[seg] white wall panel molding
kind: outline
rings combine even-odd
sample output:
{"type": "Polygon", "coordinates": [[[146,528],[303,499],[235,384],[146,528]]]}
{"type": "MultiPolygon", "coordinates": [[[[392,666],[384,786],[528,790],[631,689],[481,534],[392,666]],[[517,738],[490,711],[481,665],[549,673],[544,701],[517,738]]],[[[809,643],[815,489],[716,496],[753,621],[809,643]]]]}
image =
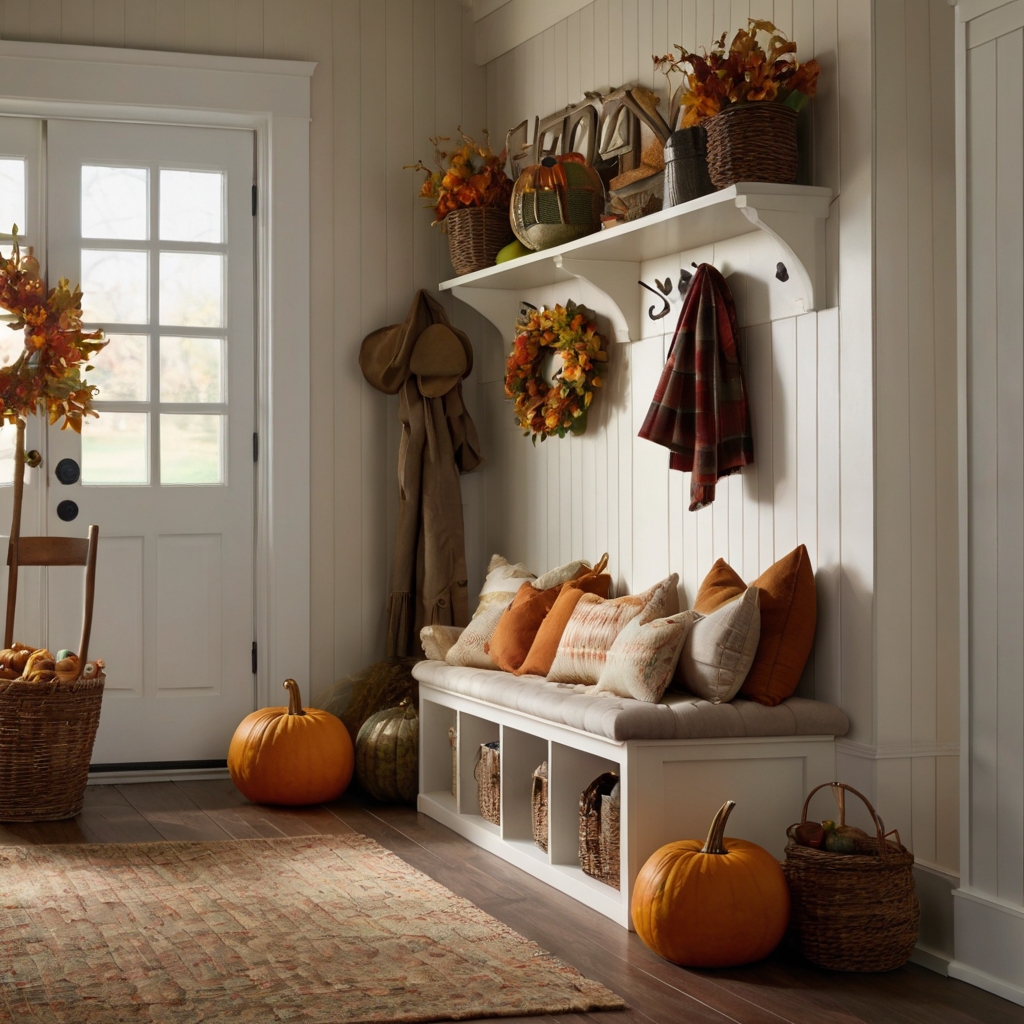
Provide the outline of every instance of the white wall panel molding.
{"type": "Polygon", "coordinates": [[[967,49],[972,49],[1024,26],[1024,0],[1014,0],[1014,1],[971,20],[967,21],[967,49]]]}
{"type": "Polygon", "coordinates": [[[921,743],[902,745],[893,744],[873,745],[842,739],[837,741],[837,750],[852,757],[873,760],[959,756],[960,748],[958,743],[921,743]]]}
{"type": "Polygon", "coordinates": [[[950,976],[977,986],[1018,1004],[1024,1005],[1024,964],[1019,951],[1024,948],[1024,911],[1017,907],[961,887],[953,892],[955,949],[955,956],[949,965],[948,972],[950,976]]]}
{"type": "MultiPolygon", "coordinates": [[[[475,24],[475,58],[477,64],[483,66],[566,19],[588,5],[593,0],[474,0],[473,9],[475,24]]],[[[615,81],[604,86],[623,84],[615,81]]]]}

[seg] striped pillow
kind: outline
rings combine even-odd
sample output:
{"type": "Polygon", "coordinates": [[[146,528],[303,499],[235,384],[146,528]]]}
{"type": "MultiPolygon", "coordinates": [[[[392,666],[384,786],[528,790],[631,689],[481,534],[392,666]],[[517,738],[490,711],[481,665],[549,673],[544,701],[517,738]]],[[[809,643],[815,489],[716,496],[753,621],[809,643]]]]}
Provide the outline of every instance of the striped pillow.
{"type": "Polygon", "coordinates": [[[617,636],[609,651],[598,685],[598,692],[605,692],[652,703],[659,703],[670,682],[685,640],[693,622],[701,617],[699,613],[687,611],[641,624],[639,616],[631,620],[617,636]]]}
{"type": "Polygon", "coordinates": [[[603,600],[592,594],[584,594],[579,600],[562,634],[555,657],[547,678],[552,681],[593,685],[598,683],[609,651],[619,633],[633,618],[639,618],[640,625],[678,612],[678,574],[674,574],[639,595],[630,595],[610,600],[603,600]]]}

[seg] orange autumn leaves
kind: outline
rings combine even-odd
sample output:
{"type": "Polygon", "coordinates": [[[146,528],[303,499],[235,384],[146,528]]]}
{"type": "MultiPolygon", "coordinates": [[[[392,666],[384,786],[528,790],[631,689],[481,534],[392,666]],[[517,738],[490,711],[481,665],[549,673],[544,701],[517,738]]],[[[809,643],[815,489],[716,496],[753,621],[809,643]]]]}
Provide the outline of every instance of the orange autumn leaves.
{"type": "Polygon", "coordinates": [[[526,309],[517,320],[517,334],[506,364],[505,393],[514,403],[516,421],[526,434],[542,440],[549,436],[583,433],[589,408],[596,390],[602,386],[608,358],[604,342],[587,310],[570,302],[564,307],[558,304],[551,310],[526,309]],[[553,350],[561,361],[550,384],[540,376],[540,366],[546,354],[553,350]]]}
{"type": "Polygon", "coordinates": [[[796,43],[790,40],[769,21],[749,19],[749,29],[739,29],[726,52],[724,32],[710,52],[699,55],[676,44],[679,55],[668,54],[653,57],[655,65],[665,73],[680,72],[685,75],[680,98],[682,112],[681,127],[692,127],[734,103],[777,101],[799,110],[815,95],[820,68],[816,60],[799,63],[796,58],[796,43]]]}
{"type": "Polygon", "coordinates": [[[488,133],[484,132],[485,144],[481,146],[459,129],[462,145],[450,153],[439,148],[441,143],[450,141],[449,137],[430,137],[434,149],[435,171],[420,162],[405,168],[423,171],[428,174],[418,194],[433,202],[435,216],[434,224],[440,223],[453,210],[470,207],[494,207],[505,210],[509,208],[513,184],[504,171],[506,153],[494,154],[490,147],[488,133]]]}
{"type": "Polygon", "coordinates": [[[105,345],[102,331],[86,332],[82,329],[82,291],[77,287],[72,290],[67,279],[61,278],[56,287],[47,291],[40,276],[38,261],[31,255],[21,255],[15,226],[11,255],[7,258],[0,256],[0,305],[10,313],[4,317],[12,330],[24,330],[25,347],[12,365],[0,369],[0,417],[13,423],[19,418],[36,413],[41,404],[45,407],[51,425],[63,419],[62,427],[80,432],[84,415],[97,415],[90,406],[97,389],[81,378],[82,364],[105,345]]]}

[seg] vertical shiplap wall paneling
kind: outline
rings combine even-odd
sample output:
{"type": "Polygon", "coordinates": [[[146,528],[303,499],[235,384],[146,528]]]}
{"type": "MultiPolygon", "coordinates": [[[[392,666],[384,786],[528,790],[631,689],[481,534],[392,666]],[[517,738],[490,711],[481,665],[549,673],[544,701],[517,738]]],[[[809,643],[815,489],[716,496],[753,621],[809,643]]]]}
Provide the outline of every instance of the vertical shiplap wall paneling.
{"type": "Polygon", "coordinates": [[[876,355],[875,411],[876,447],[875,492],[876,509],[875,644],[877,699],[877,799],[886,809],[886,818],[911,840],[918,862],[956,871],[958,862],[952,838],[958,826],[958,792],[949,780],[955,776],[957,703],[948,679],[956,658],[956,611],[939,580],[955,592],[955,547],[949,531],[955,527],[956,482],[947,468],[955,443],[951,415],[955,369],[955,320],[948,298],[949,252],[955,251],[952,174],[947,166],[952,143],[948,111],[953,97],[947,75],[953,12],[932,0],[902,0],[876,6],[875,89],[888,98],[876,111],[876,273],[875,277],[876,355]]]}

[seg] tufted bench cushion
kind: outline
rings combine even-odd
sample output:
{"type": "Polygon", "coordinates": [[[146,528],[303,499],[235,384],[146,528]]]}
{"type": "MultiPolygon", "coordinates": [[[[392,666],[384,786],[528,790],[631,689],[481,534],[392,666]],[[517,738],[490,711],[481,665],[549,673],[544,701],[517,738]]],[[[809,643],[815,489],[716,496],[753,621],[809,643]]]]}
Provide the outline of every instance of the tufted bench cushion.
{"type": "Polygon", "coordinates": [[[772,708],[740,698],[725,704],[714,704],[689,694],[669,692],[660,705],[598,693],[596,687],[552,682],[538,676],[515,676],[501,671],[452,666],[440,661],[422,661],[413,667],[413,677],[442,691],[465,696],[616,741],[671,739],[697,739],[815,735],[845,736],[850,722],[842,710],[828,703],[793,697],[772,708]]]}

